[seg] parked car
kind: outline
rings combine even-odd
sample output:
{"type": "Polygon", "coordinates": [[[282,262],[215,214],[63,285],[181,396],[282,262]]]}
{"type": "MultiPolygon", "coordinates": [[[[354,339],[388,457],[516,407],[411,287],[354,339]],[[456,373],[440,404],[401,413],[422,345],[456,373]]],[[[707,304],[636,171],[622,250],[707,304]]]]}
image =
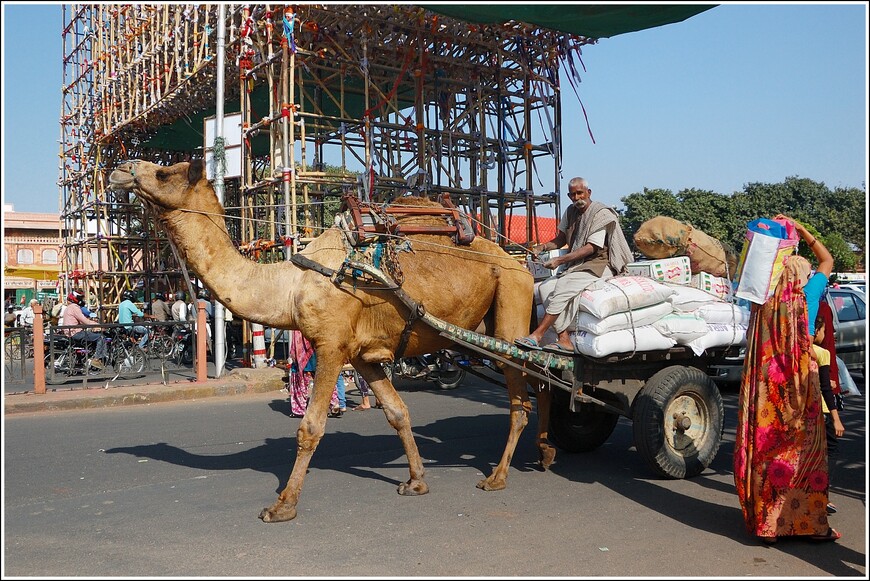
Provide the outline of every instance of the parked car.
{"type": "Polygon", "coordinates": [[[835,340],[837,356],[843,360],[851,374],[857,373],[865,378],[866,350],[866,296],[863,291],[842,287],[838,289],[829,287],[827,294],[827,298],[834,314],[835,340]]]}
{"type": "Polygon", "coordinates": [[[846,283],[841,283],[838,288],[857,290],[863,294],[867,293],[865,292],[866,286],[864,281],[853,281],[846,283]]]}
{"type": "MultiPolygon", "coordinates": [[[[842,284],[839,288],[829,287],[825,296],[833,311],[836,354],[845,364],[850,373],[865,377],[866,349],[866,302],[864,293],[851,288],[843,288],[842,284]]],[[[741,349],[739,355],[728,359],[728,363],[714,366],[714,379],[721,382],[740,382],[745,349],[741,349]]]]}

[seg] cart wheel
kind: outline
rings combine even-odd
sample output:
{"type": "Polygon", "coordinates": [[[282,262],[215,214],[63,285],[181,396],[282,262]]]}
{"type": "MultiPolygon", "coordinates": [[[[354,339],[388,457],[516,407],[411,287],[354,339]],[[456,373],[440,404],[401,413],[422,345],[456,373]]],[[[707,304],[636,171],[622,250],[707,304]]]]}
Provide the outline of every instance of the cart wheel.
{"type": "Polygon", "coordinates": [[[635,399],[633,417],[633,430],[635,446],[653,470],[663,476],[676,479],[696,476],[709,466],[719,449],[724,421],[724,410],[721,394],[709,376],[694,367],[672,366],[659,371],[648,380],[635,399]]]}
{"type": "Polygon", "coordinates": [[[395,362],[385,362],[381,364],[382,368],[387,378],[391,383],[393,382],[394,370],[395,362]]]}
{"type": "Polygon", "coordinates": [[[549,436],[553,443],[560,448],[570,453],[588,452],[596,449],[606,442],[614,430],[619,418],[618,414],[609,412],[595,404],[577,403],[575,407],[576,412],[571,412],[569,406],[570,395],[562,390],[555,392],[550,411],[549,436]]]}
{"type": "Polygon", "coordinates": [[[458,369],[437,372],[434,380],[436,384],[440,389],[445,390],[455,389],[457,387],[462,383],[466,375],[466,371],[456,368],[458,369]]]}

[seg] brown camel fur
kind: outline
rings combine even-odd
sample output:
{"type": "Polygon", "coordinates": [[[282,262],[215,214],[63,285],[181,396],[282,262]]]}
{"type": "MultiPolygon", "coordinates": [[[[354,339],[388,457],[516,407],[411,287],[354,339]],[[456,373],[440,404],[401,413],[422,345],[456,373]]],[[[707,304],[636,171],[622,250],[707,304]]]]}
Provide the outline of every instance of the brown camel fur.
{"type": "MultiPolygon", "coordinates": [[[[232,243],[225,226],[224,211],[204,173],[201,161],[179,163],[166,167],[142,161],[123,162],[109,177],[113,189],[132,190],[153,211],[184,259],[214,295],[235,316],[279,329],[298,329],[311,341],[317,352],[315,379],[309,406],[297,431],[297,457],[287,484],[274,504],[259,514],[264,522],[293,520],[309,462],[324,433],[331,393],[342,366],[349,361],[370,385],[382,405],[388,421],[399,435],[409,463],[410,479],[397,487],[400,495],[420,495],[428,492],[422,461],[413,437],[408,409],[379,364],[393,360],[408,316],[408,309],[391,291],[355,288],[351,285],[335,286],[327,276],[284,262],[261,265],[243,257],[232,243]]],[[[456,246],[446,235],[411,235],[412,252],[397,253],[404,279],[403,290],[434,316],[467,329],[478,329],[486,318],[493,323],[491,335],[509,342],[528,333],[533,301],[533,279],[529,272],[493,242],[477,237],[469,247],[456,246]]],[[[510,461],[532,408],[523,372],[511,366],[503,367],[510,399],[510,429],[504,453],[491,475],[476,485],[486,491],[505,488],[510,461]]],[[[301,254],[329,268],[338,269],[347,256],[342,231],[332,227],[306,246],[301,254]]],[[[434,352],[451,344],[428,325],[415,323],[404,356],[434,352]]],[[[538,445],[545,468],[553,460],[553,450],[546,442],[546,416],[539,421],[538,445]]],[[[539,400],[539,416],[550,406],[539,400]]]]}

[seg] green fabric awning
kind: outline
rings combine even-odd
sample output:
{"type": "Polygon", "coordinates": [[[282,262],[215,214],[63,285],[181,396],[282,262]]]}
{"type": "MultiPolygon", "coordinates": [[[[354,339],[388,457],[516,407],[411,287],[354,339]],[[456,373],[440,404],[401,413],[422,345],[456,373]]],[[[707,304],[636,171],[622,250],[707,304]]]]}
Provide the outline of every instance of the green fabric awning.
{"type": "Polygon", "coordinates": [[[681,4],[657,5],[605,4],[601,5],[571,4],[521,4],[502,3],[490,5],[460,4],[442,4],[420,5],[427,10],[462,20],[479,24],[497,24],[512,20],[562,32],[594,38],[605,38],[679,22],[715,7],[715,5],[699,5],[681,4]]]}

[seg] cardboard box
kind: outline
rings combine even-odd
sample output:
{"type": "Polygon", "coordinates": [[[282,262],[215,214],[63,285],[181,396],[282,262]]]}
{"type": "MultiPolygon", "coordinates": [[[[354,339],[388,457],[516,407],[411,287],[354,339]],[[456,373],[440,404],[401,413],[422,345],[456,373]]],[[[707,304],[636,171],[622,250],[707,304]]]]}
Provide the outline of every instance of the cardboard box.
{"type": "Polygon", "coordinates": [[[640,261],[634,262],[627,265],[628,274],[636,276],[644,276],[658,281],[684,285],[690,284],[692,275],[689,257],[685,256],[679,256],[677,257],[640,261]]]}
{"type": "Polygon", "coordinates": [[[692,276],[691,282],[691,286],[697,288],[713,295],[721,299],[727,299],[733,294],[731,284],[726,277],[718,277],[706,272],[701,272],[692,276]]]}

